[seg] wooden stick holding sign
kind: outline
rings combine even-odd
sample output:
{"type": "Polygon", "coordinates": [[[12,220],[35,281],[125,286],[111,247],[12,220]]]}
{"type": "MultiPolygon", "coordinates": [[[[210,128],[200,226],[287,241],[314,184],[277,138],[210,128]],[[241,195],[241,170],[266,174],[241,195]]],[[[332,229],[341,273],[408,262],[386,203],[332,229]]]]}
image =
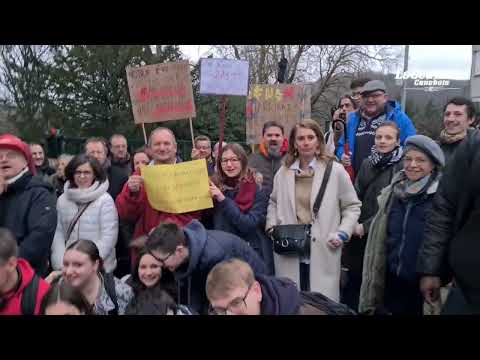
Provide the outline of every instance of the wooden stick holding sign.
{"type": "Polygon", "coordinates": [[[194,137],[193,126],[192,122],[192,118],[190,117],[189,119],[190,127],[192,142],[192,147],[195,147],[194,137]]]}
{"type": "Polygon", "coordinates": [[[144,137],[145,145],[147,145],[148,141],[147,142],[147,137],[145,128],[145,124],[143,122],[142,125],[144,137]]]}

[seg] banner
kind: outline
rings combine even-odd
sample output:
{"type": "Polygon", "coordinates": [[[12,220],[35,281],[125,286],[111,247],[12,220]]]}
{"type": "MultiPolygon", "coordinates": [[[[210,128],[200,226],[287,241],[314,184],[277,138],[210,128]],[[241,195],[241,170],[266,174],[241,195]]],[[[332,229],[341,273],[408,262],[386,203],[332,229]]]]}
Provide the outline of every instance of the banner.
{"type": "Polygon", "coordinates": [[[138,67],[126,67],[127,79],[135,124],[146,123],[151,123],[191,118],[196,116],[189,65],[188,61],[157,64],[138,67]]]}
{"type": "Polygon", "coordinates": [[[281,84],[271,85],[263,85],[256,84],[251,87],[246,106],[246,133],[247,143],[252,144],[259,144],[262,138],[262,129],[265,122],[274,120],[283,125],[286,137],[288,137],[292,128],[300,121],[306,118],[310,118],[310,111],[311,107],[310,100],[310,86],[304,85],[281,84]]]}
{"type": "Polygon", "coordinates": [[[214,207],[210,193],[206,159],[201,159],[172,165],[156,165],[142,166],[141,173],[144,179],[145,188],[148,200],[152,207],[156,210],[176,214],[189,212],[214,207]]]}
{"type": "Polygon", "coordinates": [[[229,95],[246,96],[248,92],[249,62],[240,60],[234,60],[207,58],[202,58],[200,64],[200,94],[211,95],[229,95]]]}

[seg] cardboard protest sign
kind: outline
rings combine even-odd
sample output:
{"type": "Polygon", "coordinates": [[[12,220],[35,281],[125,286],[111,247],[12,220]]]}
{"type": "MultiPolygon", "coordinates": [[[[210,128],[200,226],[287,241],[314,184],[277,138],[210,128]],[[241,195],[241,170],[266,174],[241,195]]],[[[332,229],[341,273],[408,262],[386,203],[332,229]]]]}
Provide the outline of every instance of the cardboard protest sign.
{"type": "Polygon", "coordinates": [[[248,85],[249,65],[249,61],[203,58],[201,59],[200,74],[200,94],[217,95],[229,95],[246,96],[248,93],[248,85]]]}
{"type": "Polygon", "coordinates": [[[274,120],[284,126],[285,136],[289,136],[291,129],[301,120],[310,117],[310,87],[305,85],[279,84],[271,85],[261,84],[251,85],[251,87],[246,106],[246,131],[247,143],[252,144],[257,144],[261,141],[262,135],[262,129],[265,122],[274,120]]]}
{"type": "Polygon", "coordinates": [[[182,61],[180,62],[164,63],[144,66],[140,67],[126,67],[127,79],[135,124],[144,123],[151,123],[190,118],[196,116],[195,106],[194,101],[188,61],[182,61]]]}
{"type": "Polygon", "coordinates": [[[176,214],[189,212],[213,207],[212,199],[210,194],[208,173],[205,159],[201,159],[172,165],[158,165],[142,166],[141,173],[144,179],[145,188],[148,200],[152,207],[156,210],[176,214]]]}

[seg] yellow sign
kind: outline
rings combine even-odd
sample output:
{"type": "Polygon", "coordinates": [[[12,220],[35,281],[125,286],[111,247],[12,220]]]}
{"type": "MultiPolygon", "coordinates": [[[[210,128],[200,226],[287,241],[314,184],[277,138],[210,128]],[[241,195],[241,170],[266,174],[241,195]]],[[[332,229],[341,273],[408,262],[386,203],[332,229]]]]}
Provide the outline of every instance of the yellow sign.
{"type": "Polygon", "coordinates": [[[141,170],[148,199],[152,207],[159,211],[178,214],[214,207],[209,189],[209,181],[206,163],[206,159],[201,159],[172,165],[157,165],[143,166],[141,170]]]}

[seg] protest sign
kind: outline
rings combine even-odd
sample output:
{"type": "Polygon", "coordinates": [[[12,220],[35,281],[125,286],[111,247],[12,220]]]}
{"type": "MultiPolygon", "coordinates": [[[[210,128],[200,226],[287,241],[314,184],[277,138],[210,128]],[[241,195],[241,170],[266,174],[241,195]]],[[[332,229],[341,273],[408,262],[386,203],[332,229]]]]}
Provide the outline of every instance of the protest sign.
{"type": "Polygon", "coordinates": [[[127,79],[135,124],[161,122],[169,120],[187,119],[196,116],[195,106],[194,101],[188,61],[175,62],[157,64],[138,67],[126,67],[127,79]]]}
{"type": "Polygon", "coordinates": [[[284,134],[288,137],[292,128],[301,120],[310,117],[310,87],[306,85],[278,84],[273,85],[257,84],[251,87],[246,106],[246,131],[247,143],[252,144],[257,144],[261,141],[262,135],[262,129],[265,122],[274,120],[284,126],[284,134]]]}
{"type": "Polygon", "coordinates": [[[200,74],[200,94],[213,95],[229,95],[246,96],[248,93],[248,85],[249,65],[249,61],[203,58],[201,59],[200,74]]]}
{"type": "Polygon", "coordinates": [[[201,159],[172,165],[156,165],[142,166],[141,173],[144,179],[145,188],[148,200],[151,206],[156,210],[176,214],[189,212],[213,207],[212,199],[210,194],[208,173],[205,159],[201,159]]]}

